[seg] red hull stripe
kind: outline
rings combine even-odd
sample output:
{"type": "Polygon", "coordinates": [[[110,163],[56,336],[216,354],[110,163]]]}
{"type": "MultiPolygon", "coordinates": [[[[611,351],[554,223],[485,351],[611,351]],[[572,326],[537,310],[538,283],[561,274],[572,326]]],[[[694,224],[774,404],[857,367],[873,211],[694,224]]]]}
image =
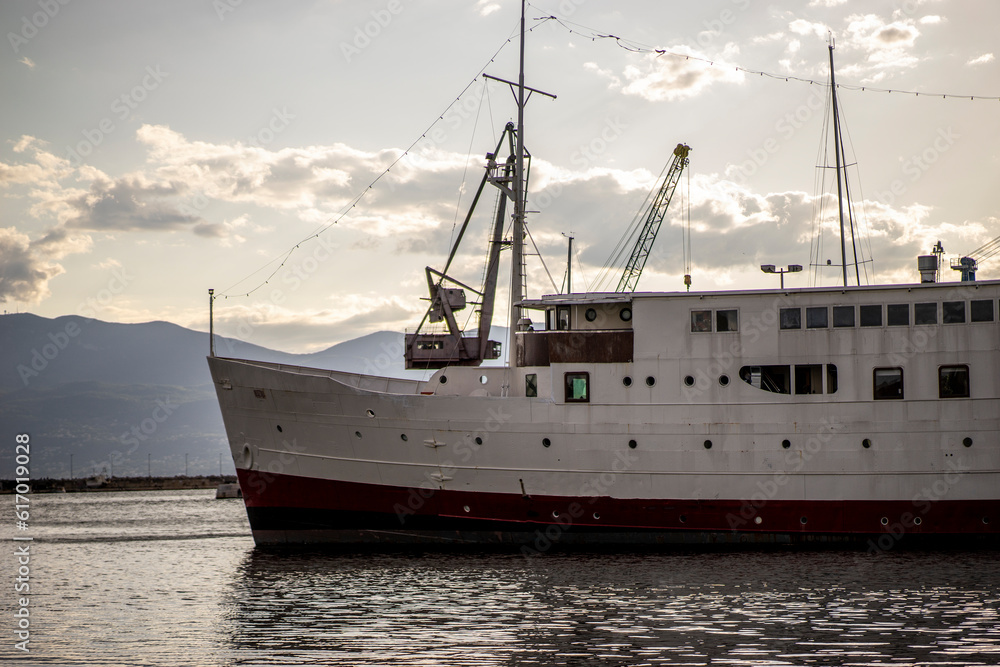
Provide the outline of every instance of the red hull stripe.
{"type": "Polygon", "coordinates": [[[637,499],[599,497],[528,496],[363,484],[253,471],[239,470],[239,478],[254,535],[271,536],[263,541],[367,541],[366,530],[384,534],[398,533],[410,542],[423,533],[436,542],[442,533],[460,532],[469,535],[492,533],[533,535],[542,530],[561,538],[576,535],[575,541],[660,542],[651,535],[662,533],[720,534],[741,535],[757,542],[765,535],[782,535],[796,541],[831,538],[926,536],[997,536],[1000,532],[1000,500],[968,501],[793,501],[758,498],[751,500],[637,499]]]}

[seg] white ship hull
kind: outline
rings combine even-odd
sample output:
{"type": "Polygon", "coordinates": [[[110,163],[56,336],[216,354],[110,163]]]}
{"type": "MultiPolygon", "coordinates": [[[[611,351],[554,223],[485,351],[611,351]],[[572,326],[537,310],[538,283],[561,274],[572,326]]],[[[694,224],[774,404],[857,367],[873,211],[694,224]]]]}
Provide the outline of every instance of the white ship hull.
{"type": "Polygon", "coordinates": [[[209,361],[256,543],[511,542],[542,550],[553,544],[696,542],[868,541],[875,546],[922,538],[994,538],[1000,530],[1000,282],[728,293],[581,295],[547,298],[526,306],[549,311],[554,322],[560,308],[568,308],[567,330],[518,333],[517,368],[448,367],[421,382],[211,357],[209,361]],[[785,328],[786,310],[811,316],[826,308],[827,325],[785,328]],[[964,367],[965,395],[946,393],[942,377],[964,367]],[[899,371],[899,395],[879,396],[883,374],[899,371]],[[883,324],[861,325],[859,307],[878,305],[883,324]],[[586,373],[586,401],[574,400],[567,385],[586,373]],[[889,305],[910,312],[908,325],[888,324],[889,305]],[[934,304],[936,324],[915,324],[929,304],[934,304]],[[703,312],[712,313],[708,331],[694,330],[703,312]],[[955,321],[956,303],[963,303],[963,322],[955,321]],[[986,301],[992,302],[991,320],[982,319],[986,301]],[[852,327],[844,324],[848,308],[854,313],[852,327]],[[627,307],[632,318],[617,317],[627,307]]]}

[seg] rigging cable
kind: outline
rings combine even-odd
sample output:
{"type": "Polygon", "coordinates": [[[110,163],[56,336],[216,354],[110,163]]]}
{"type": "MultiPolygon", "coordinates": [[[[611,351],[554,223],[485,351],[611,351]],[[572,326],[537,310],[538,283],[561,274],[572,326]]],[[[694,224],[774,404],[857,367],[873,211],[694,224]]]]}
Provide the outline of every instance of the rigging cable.
{"type": "MultiPolygon", "coordinates": [[[[570,33],[595,41],[599,39],[613,40],[619,47],[629,52],[653,54],[703,62],[713,67],[731,68],[739,72],[766,77],[777,80],[792,81],[811,84],[822,84],[821,81],[805,77],[767,72],[721,62],[704,57],[688,54],[678,53],[647,45],[606,32],[599,31],[554,15],[550,14],[535,20],[554,21],[570,33]]],[[[837,83],[836,88],[862,92],[893,93],[903,95],[921,96],[945,99],[949,98],[976,101],[1000,101],[1000,96],[974,95],[962,95],[946,93],[930,93],[897,89],[890,89],[858,85],[837,83]]],[[[528,3],[532,8],[539,11],[543,10],[528,3]]]]}
{"type": "Polygon", "coordinates": [[[464,94],[477,82],[479,78],[507,45],[511,43],[520,32],[520,21],[509,36],[463,89],[455,99],[451,101],[430,125],[402,152],[338,213],[328,218],[312,232],[289,248],[224,290],[214,294],[213,298],[247,297],[263,287],[283,268],[293,253],[303,244],[319,236],[347,216],[374,186],[413,150],[461,99],[464,94]],[[279,264],[263,281],[248,291],[231,294],[230,291],[280,260],[279,264]]]}
{"type": "Polygon", "coordinates": [[[594,283],[588,286],[588,291],[599,291],[613,279],[612,272],[621,270],[625,264],[623,260],[634,244],[633,238],[638,234],[644,221],[643,215],[657,191],[657,184],[661,182],[670,164],[669,160],[665,165],[649,190],[640,206],[635,209],[634,215],[616,245],[612,250],[602,269],[595,278],[594,283]]]}

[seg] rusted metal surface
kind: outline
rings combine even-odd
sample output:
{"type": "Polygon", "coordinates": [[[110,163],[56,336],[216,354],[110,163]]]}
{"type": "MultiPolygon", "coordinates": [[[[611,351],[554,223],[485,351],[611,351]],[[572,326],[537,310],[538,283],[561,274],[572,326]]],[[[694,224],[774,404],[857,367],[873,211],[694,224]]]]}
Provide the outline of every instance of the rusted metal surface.
{"type": "Polygon", "coordinates": [[[634,335],[632,330],[608,331],[575,331],[548,331],[519,334],[517,349],[519,366],[547,366],[553,363],[628,363],[633,361],[634,335]]]}

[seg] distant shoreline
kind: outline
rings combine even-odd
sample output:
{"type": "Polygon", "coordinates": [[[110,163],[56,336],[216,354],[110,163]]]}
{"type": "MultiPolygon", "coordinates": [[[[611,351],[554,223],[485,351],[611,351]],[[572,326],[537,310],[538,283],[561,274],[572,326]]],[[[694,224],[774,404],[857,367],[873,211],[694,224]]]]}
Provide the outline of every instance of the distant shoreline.
{"type": "MultiPolygon", "coordinates": [[[[85,478],[63,479],[44,478],[31,481],[29,485],[32,493],[56,493],[133,491],[164,490],[214,489],[224,483],[237,483],[236,475],[210,476],[138,477],[117,477],[105,480],[96,486],[94,480],[85,478]]],[[[5,479],[0,481],[0,494],[13,494],[16,484],[14,480],[5,479]]]]}

